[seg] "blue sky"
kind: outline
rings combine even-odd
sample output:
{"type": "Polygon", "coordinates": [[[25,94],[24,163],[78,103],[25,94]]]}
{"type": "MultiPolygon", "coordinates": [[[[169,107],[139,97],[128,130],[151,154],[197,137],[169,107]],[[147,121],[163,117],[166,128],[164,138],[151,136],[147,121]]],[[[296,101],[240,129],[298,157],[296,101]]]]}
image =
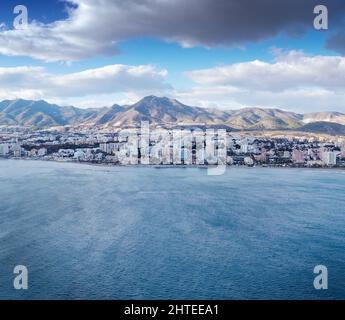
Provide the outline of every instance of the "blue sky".
{"type": "Polygon", "coordinates": [[[345,64],[343,44],[345,8],[344,1],[331,0],[325,1],[329,11],[329,30],[317,31],[313,27],[315,1],[284,1],[258,0],[259,7],[255,10],[253,2],[232,0],[215,2],[210,0],[191,0],[187,5],[181,0],[144,0],[140,5],[134,0],[122,1],[118,0],[30,1],[20,2],[28,8],[28,27],[24,30],[15,30],[12,25],[14,17],[13,8],[19,3],[10,0],[0,2],[0,20],[2,27],[0,34],[0,88],[0,98],[44,99],[51,102],[87,107],[99,107],[116,103],[132,103],[146,95],[153,94],[176,98],[187,104],[221,108],[237,108],[249,106],[276,107],[296,111],[345,110],[344,76],[345,64]]]}

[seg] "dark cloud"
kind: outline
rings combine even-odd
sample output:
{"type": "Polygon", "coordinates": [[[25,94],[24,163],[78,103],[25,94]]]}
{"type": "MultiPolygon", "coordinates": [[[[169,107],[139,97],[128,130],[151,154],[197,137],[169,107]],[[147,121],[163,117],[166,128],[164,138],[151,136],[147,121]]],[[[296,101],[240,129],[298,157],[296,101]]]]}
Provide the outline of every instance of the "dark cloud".
{"type": "MultiPolygon", "coordinates": [[[[144,19],[145,15],[138,12],[132,18],[139,17],[139,21],[147,21],[141,25],[139,30],[154,35],[176,40],[188,44],[199,44],[207,46],[222,45],[239,45],[249,42],[262,40],[276,35],[282,32],[286,32],[292,35],[299,35],[308,29],[312,29],[314,17],[313,10],[316,5],[320,4],[320,0],[204,0],[146,1],[147,9],[147,20],[144,19]]],[[[329,0],[322,3],[328,6],[330,14],[330,24],[334,26],[338,25],[340,19],[345,16],[345,0],[329,0]]]]}
{"type": "Polygon", "coordinates": [[[114,32],[108,31],[115,38],[112,40],[125,39],[132,36],[154,36],[177,41],[187,45],[203,45],[207,46],[222,45],[234,46],[253,41],[257,41],[274,36],[284,31],[292,35],[298,35],[309,29],[313,29],[313,21],[315,16],[313,12],[315,6],[322,3],[328,7],[330,14],[330,23],[334,28],[338,25],[341,18],[345,16],[345,0],[329,0],[325,1],[315,0],[192,0],[130,0],[124,1],[102,1],[109,2],[109,13],[113,12],[114,32]]]}
{"type": "MultiPolygon", "coordinates": [[[[323,4],[328,7],[330,15],[330,33],[339,29],[345,16],[345,0],[192,0],[65,0],[72,5],[69,18],[49,25],[33,25],[25,31],[12,30],[0,33],[0,53],[10,55],[27,55],[48,61],[65,60],[76,60],[90,57],[101,54],[117,54],[116,46],[118,42],[132,38],[145,37],[152,37],[177,42],[185,46],[240,46],[272,37],[284,32],[292,36],[299,36],[308,30],[312,30],[315,16],[313,12],[316,5],[323,4]]],[[[344,45],[339,42],[344,38],[340,35],[331,39],[329,44],[330,48],[339,49],[344,45]]]]}
{"type": "Polygon", "coordinates": [[[345,0],[205,0],[82,0],[74,0],[74,3],[88,3],[88,6],[80,6],[75,12],[80,14],[75,16],[80,17],[85,13],[90,17],[88,25],[82,24],[76,19],[76,24],[71,24],[71,31],[75,28],[77,32],[81,32],[84,36],[113,41],[125,40],[131,37],[148,36],[163,38],[167,40],[176,41],[183,45],[190,46],[200,45],[205,46],[240,46],[249,42],[255,42],[272,37],[284,32],[292,36],[302,35],[305,31],[313,29],[313,23],[315,16],[313,12],[316,5],[322,4],[327,6],[329,11],[329,24],[332,29],[338,28],[345,15],[345,0]],[[90,14],[89,10],[94,10],[94,17],[90,14]],[[102,4],[106,9],[98,9],[102,4]],[[81,24],[85,29],[80,30],[81,24]]]}

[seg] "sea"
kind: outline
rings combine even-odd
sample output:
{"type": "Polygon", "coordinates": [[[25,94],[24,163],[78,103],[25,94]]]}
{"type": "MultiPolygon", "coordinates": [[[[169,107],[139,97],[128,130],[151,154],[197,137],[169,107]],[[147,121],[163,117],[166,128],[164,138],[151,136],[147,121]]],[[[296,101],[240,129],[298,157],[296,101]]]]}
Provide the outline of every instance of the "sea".
{"type": "Polygon", "coordinates": [[[222,176],[209,176],[206,169],[198,168],[92,166],[80,164],[17,160],[0,160],[0,299],[108,299],[218,299],[222,300],[245,299],[298,299],[345,299],[345,170],[331,169],[255,168],[229,167],[222,176]],[[25,266],[28,271],[28,290],[14,290],[14,268],[19,265],[25,266]],[[316,274],[314,268],[321,265],[327,268],[327,289],[316,290],[314,284],[316,274]]]}

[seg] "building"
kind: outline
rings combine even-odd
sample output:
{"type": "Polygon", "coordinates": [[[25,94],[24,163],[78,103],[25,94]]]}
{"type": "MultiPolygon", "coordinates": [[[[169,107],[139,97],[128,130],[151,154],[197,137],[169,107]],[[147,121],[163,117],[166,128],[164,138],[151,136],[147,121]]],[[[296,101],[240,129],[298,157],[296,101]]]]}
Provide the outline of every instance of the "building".
{"type": "Polygon", "coordinates": [[[18,143],[16,143],[12,148],[13,156],[16,157],[21,157],[21,145],[18,143]]]}
{"type": "Polygon", "coordinates": [[[345,159],[345,144],[344,142],[341,148],[341,158],[344,159],[345,159]]]}
{"type": "Polygon", "coordinates": [[[328,152],[323,152],[323,155],[322,160],[324,165],[329,166],[335,166],[336,164],[337,156],[336,158],[336,153],[331,151],[326,151],[328,152]]]}
{"type": "Polygon", "coordinates": [[[9,145],[7,144],[0,144],[0,156],[5,156],[9,154],[9,145]]]}
{"type": "Polygon", "coordinates": [[[37,155],[37,149],[33,148],[35,149],[31,149],[29,152],[29,156],[32,157],[36,157],[37,155]]]}
{"type": "Polygon", "coordinates": [[[74,159],[78,160],[79,161],[83,161],[85,158],[85,152],[81,150],[76,150],[74,153],[74,159]]]}
{"type": "Polygon", "coordinates": [[[288,151],[284,151],[283,156],[283,158],[288,159],[292,158],[291,157],[291,153],[288,151]]]}
{"type": "Polygon", "coordinates": [[[294,149],[292,153],[292,159],[293,163],[298,164],[302,164],[306,161],[304,159],[304,155],[303,151],[295,149],[294,149]]]}
{"type": "Polygon", "coordinates": [[[37,155],[39,156],[43,156],[47,155],[47,149],[45,148],[41,148],[37,151],[37,155]]]}
{"type": "Polygon", "coordinates": [[[249,146],[247,142],[243,142],[241,145],[241,153],[244,153],[245,154],[249,152],[249,146]]]}
{"type": "Polygon", "coordinates": [[[261,163],[266,163],[267,161],[268,156],[267,155],[267,151],[264,149],[262,150],[260,155],[256,155],[255,157],[256,161],[260,162],[261,163]]]}
{"type": "Polygon", "coordinates": [[[103,143],[101,144],[100,145],[100,149],[101,151],[106,153],[110,155],[111,153],[112,155],[115,150],[119,150],[119,147],[117,143],[103,143]]]}

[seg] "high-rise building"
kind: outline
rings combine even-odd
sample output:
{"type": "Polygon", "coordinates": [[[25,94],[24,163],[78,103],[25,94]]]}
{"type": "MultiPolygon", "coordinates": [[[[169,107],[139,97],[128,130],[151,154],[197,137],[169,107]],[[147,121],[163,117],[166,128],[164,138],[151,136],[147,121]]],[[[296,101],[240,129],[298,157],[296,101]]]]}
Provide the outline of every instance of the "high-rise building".
{"type": "Polygon", "coordinates": [[[323,152],[323,157],[322,159],[323,163],[327,166],[332,166],[336,165],[336,153],[332,151],[326,151],[328,152],[323,152]]]}
{"type": "Polygon", "coordinates": [[[8,155],[9,151],[9,145],[7,144],[0,144],[0,156],[4,156],[8,155]]]}
{"type": "Polygon", "coordinates": [[[292,153],[292,161],[296,164],[303,164],[305,162],[304,155],[303,151],[295,149],[294,149],[292,153]]]}

